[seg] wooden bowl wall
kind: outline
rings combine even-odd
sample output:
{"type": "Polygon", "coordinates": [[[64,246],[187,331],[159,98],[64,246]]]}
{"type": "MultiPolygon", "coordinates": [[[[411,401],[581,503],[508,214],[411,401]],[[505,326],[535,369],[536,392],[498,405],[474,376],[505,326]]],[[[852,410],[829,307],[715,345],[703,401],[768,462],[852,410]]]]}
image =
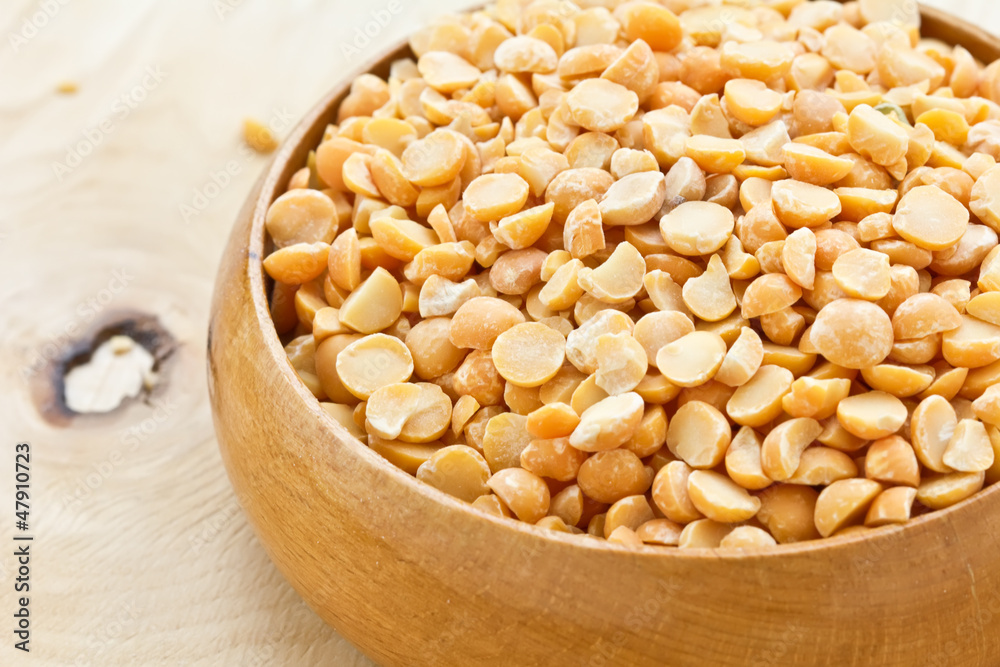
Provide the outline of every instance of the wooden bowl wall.
{"type": "MultiPolygon", "coordinates": [[[[600,541],[560,534],[484,515],[394,468],[328,417],[290,368],[269,317],[261,260],[267,248],[263,220],[268,207],[319,140],[353,78],[365,70],[387,75],[389,62],[410,52],[403,44],[347,78],[300,123],[252,193],[232,232],[217,280],[209,337],[209,382],[216,429],[226,467],[243,506],[272,560],[316,613],[375,660],[385,665],[560,664],[591,665],[996,665],[1000,655],[1000,488],[993,487],[953,508],[916,519],[907,526],[747,554],[645,547],[631,551],[600,541]]],[[[924,34],[963,45],[987,63],[1000,56],[1000,40],[938,11],[924,9],[924,34]]]]}

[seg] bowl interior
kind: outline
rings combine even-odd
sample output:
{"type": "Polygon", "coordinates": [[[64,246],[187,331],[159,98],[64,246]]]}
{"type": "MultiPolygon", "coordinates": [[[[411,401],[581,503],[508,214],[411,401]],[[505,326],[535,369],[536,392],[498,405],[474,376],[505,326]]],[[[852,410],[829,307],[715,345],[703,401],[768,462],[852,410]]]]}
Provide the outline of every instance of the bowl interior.
{"type": "MultiPolygon", "coordinates": [[[[647,546],[631,549],[601,540],[560,533],[514,520],[495,517],[473,510],[470,505],[420,481],[399,469],[352,436],[320,407],[319,402],[303,385],[289,364],[269,313],[269,297],[273,281],[263,272],[262,259],[273,249],[264,224],[267,208],[280,195],[291,176],[306,163],[310,151],[318,145],[328,124],[335,123],[338,106],[348,92],[351,81],[363,73],[372,73],[386,78],[393,60],[414,56],[406,41],[354,70],[306,115],[285,141],[265,174],[252,214],[247,270],[257,322],[263,332],[270,357],[266,363],[274,363],[296,389],[302,404],[301,408],[325,423],[348,453],[371,461],[392,483],[405,485],[408,491],[429,498],[453,511],[475,516],[477,520],[492,523],[497,530],[517,532],[537,540],[561,542],[585,549],[609,550],[652,558],[711,559],[771,558],[820,550],[836,550],[860,542],[877,543],[880,538],[919,528],[935,529],[934,523],[944,524],[946,517],[956,512],[973,512],[997,505],[992,500],[1000,491],[1000,484],[996,484],[949,508],[922,515],[901,526],[886,526],[858,534],[844,535],[801,543],[780,545],[753,552],[731,552],[708,549],[682,549],[647,546]]],[[[922,35],[952,44],[961,44],[982,62],[988,63],[1000,58],[1000,39],[973,25],[932,8],[922,7],[922,35]]]]}

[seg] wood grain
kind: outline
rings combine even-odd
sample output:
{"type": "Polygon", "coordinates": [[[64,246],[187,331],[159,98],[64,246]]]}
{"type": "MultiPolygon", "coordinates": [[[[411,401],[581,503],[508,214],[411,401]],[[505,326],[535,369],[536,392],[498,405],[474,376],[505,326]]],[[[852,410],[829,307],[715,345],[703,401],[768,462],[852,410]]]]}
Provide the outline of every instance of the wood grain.
{"type": "MultiPolygon", "coordinates": [[[[243,0],[158,2],[154,0],[66,3],[16,51],[9,38],[42,10],[38,0],[0,2],[0,238],[0,384],[0,435],[5,453],[19,439],[33,443],[33,613],[32,665],[131,664],[357,665],[370,663],[309,610],[272,564],[250,529],[222,467],[213,431],[204,381],[206,326],[216,265],[236,214],[267,160],[241,151],[238,125],[246,114],[278,123],[282,135],[351,68],[448,8],[470,4],[459,0],[408,2],[360,53],[347,56],[344,49],[384,3],[243,0]],[[178,343],[157,394],[103,417],[52,422],[40,417],[31,390],[47,359],[65,354],[77,338],[103,321],[132,312],[153,313],[178,343]],[[111,123],[87,157],[60,177],[53,168],[107,120],[111,123]],[[76,96],[55,95],[54,88],[65,79],[81,85],[76,96]],[[194,206],[198,192],[205,206],[186,217],[180,206],[194,206]],[[228,172],[229,183],[212,191],[213,176],[228,172]],[[163,80],[142,87],[151,67],[163,80]]],[[[528,566],[549,547],[525,553],[491,552],[474,547],[456,579],[436,565],[419,585],[428,594],[475,580],[474,595],[491,602],[500,595],[471,572],[528,566]]],[[[502,642],[520,631],[511,618],[530,613],[542,592],[528,598],[508,600],[481,619],[502,642]]],[[[447,620],[428,611],[421,612],[442,652],[463,648],[473,616],[447,620]]],[[[999,32],[1000,5],[984,0],[933,1],[999,32]]],[[[412,543],[383,544],[379,562],[411,561],[417,549],[452,539],[453,535],[431,531],[412,543]]],[[[0,614],[13,608],[12,559],[6,546],[0,550],[0,614]]],[[[832,604],[831,618],[847,613],[850,588],[832,589],[816,597],[816,604],[832,604]]],[[[786,664],[784,644],[747,647],[754,659],[786,664]]],[[[375,624],[394,629],[400,608],[392,596],[381,595],[389,611],[372,617],[375,624]]],[[[843,651],[878,657],[888,651],[882,641],[866,647],[858,634],[843,651]]],[[[913,562],[900,565],[912,572],[911,585],[928,598],[937,592],[913,562]]],[[[605,612],[578,621],[592,639],[604,631],[605,612]]],[[[25,664],[6,637],[0,644],[0,664],[25,664]]],[[[636,589],[636,633],[650,630],[640,604],[653,598],[636,589]]],[[[0,500],[11,498],[11,464],[0,464],[0,500]]],[[[626,657],[608,635],[593,654],[626,657]]],[[[621,560],[595,554],[595,563],[610,573],[621,560]]],[[[690,657],[704,634],[694,634],[677,655],[690,657]]],[[[0,545],[10,545],[10,519],[0,519],[0,545]]],[[[739,567],[729,575],[755,581],[755,566],[739,567]]],[[[784,603],[774,596],[753,607],[763,613],[784,603]]],[[[626,567],[651,574],[653,566],[636,557],[626,567]]],[[[874,575],[862,559],[848,579],[874,575]]],[[[355,501],[363,506],[379,502],[380,488],[355,501]]],[[[360,632],[361,600],[348,621],[360,632]]],[[[921,609],[944,619],[951,609],[929,609],[921,599],[921,609]]],[[[472,659],[496,655],[482,646],[472,659]]],[[[547,582],[550,598],[566,594],[547,582]]],[[[979,594],[984,610],[995,602],[979,594]]],[[[779,623],[761,615],[763,627],[779,623]]],[[[680,613],[698,600],[680,602],[680,613]]],[[[402,518],[422,519],[408,509],[402,518]]],[[[942,544],[959,538],[940,534],[942,544]]]]}

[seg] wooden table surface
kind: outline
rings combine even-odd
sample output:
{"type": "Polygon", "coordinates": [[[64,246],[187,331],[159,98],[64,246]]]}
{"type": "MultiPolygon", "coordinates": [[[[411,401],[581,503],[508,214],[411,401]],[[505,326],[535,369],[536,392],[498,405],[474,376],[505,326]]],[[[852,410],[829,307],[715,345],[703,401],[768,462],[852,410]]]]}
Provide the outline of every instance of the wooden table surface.
{"type": "MultiPolygon", "coordinates": [[[[0,592],[0,665],[28,664],[9,629],[16,602],[13,499],[15,442],[31,443],[31,650],[32,665],[226,664],[231,665],[362,665],[371,663],[315,616],[274,569],[241,513],[218,455],[207,399],[204,352],[209,303],[217,261],[239,207],[267,161],[241,146],[240,124],[249,115],[270,123],[281,136],[344,73],[442,11],[472,4],[466,0],[286,0],[102,0],[5,0],[0,7],[0,175],[0,449],[0,508],[0,592]],[[64,357],[86,332],[136,313],[153,315],[172,338],[172,350],[152,396],[108,415],[65,419],[37,408],[51,388],[51,363],[64,357]],[[65,80],[79,83],[77,95],[58,95],[55,88],[65,80]]],[[[992,0],[930,0],[995,32],[1000,32],[1000,5],[992,0]]]]}

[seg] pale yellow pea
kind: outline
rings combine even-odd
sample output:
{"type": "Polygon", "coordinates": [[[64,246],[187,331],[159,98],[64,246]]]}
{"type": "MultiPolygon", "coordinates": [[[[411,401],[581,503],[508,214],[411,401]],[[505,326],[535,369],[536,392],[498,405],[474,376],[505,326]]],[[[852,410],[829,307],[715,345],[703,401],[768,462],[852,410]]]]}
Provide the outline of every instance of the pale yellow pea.
{"type": "Polygon", "coordinates": [[[772,273],[760,276],[753,280],[744,292],[742,300],[742,315],[745,319],[749,319],[777,312],[795,305],[802,296],[802,289],[786,275],[779,273],[772,273]]]}
{"type": "Polygon", "coordinates": [[[588,408],[580,415],[580,422],[570,436],[570,444],[580,450],[590,452],[610,450],[621,446],[631,438],[641,422],[645,403],[638,394],[630,392],[620,395],[607,397],[588,408]]]}
{"type": "Polygon", "coordinates": [[[655,366],[657,354],[662,347],[694,331],[694,325],[690,318],[677,311],[656,311],[645,315],[636,322],[633,335],[646,352],[648,363],[655,366]]]}
{"type": "Polygon", "coordinates": [[[760,508],[760,500],[749,493],[726,476],[713,471],[693,470],[688,479],[688,492],[694,506],[709,519],[722,523],[737,523],[748,520],[754,516],[760,508]]]}
{"type": "Polygon", "coordinates": [[[458,398],[453,407],[452,420],[452,433],[457,436],[463,432],[465,427],[481,406],[474,397],[467,395],[463,395],[458,398]]]}
{"type": "Polygon", "coordinates": [[[489,492],[487,482],[491,474],[488,464],[481,454],[474,449],[464,445],[453,445],[438,450],[426,461],[419,466],[416,472],[417,478],[450,495],[470,503],[489,492]]]}
{"type": "Polygon", "coordinates": [[[695,548],[716,549],[720,547],[722,542],[733,530],[733,526],[716,522],[709,519],[699,519],[685,526],[678,540],[678,548],[684,549],[695,548]]]}
{"type": "Polygon", "coordinates": [[[353,418],[354,410],[353,406],[336,403],[325,402],[321,402],[320,405],[324,410],[328,414],[342,426],[343,426],[350,435],[356,438],[360,439],[364,442],[367,436],[363,428],[360,427],[353,418]]]}
{"type": "Polygon", "coordinates": [[[724,549],[732,549],[741,550],[766,548],[776,546],[777,542],[773,536],[765,530],[752,526],[747,525],[736,527],[724,537],[722,539],[719,544],[719,548],[724,549]]]}
{"type": "Polygon", "coordinates": [[[568,437],[579,423],[580,419],[568,404],[556,402],[548,404],[538,408],[529,414],[526,426],[529,433],[537,438],[548,439],[568,437]]]}
{"type": "Polygon", "coordinates": [[[874,40],[864,33],[853,26],[841,23],[830,27],[824,32],[822,54],[838,69],[852,71],[862,75],[867,74],[876,68],[878,47],[874,40]]]}
{"type": "Polygon", "coordinates": [[[434,317],[416,323],[405,335],[404,339],[413,359],[414,369],[418,377],[429,381],[442,376],[456,369],[466,356],[467,351],[456,347],[449,341],[450,320],[445,317],[434,317]]]}
{"type": "Polygon", "coordinates": [[[920,481],[920,465],[912,445],[901,437],[895,435],[877,440],[870,445],[865,457],[865,476],[876,481],[892,485],[904,485],[916,488],[920,481]]]}
{"type": "Polygon", "coordinates": [[[918,395],[918,399],[922,400],[932,395],[939,395],[948,400],[954,399],[962,388],[969,374],[969,368],[952,368],[945,362],[939,362],[933,365],[936,374],[932,383],[925,391],[918,395]]]}
{"type": "Polygon", "coordinates": [[[637,294],[642,288],[646,265],[642,255],[631,243],[623,242],[617,245],[612,253],[601,265],[594,269],[584,267],[579,270],[577,280],[580,287],[597,299],[605,303],[614,304],[624,303],[637,294]]]}
{"type": "Polygon", "coordinates": [[[726,109],[738,120],[755,127],[769,123],[780,110],[782,105],[782,98],[781,94],[767,87],[765,83],[750,79],[732,79],[725,84],[725,95],[726,109]]]}
{"type": "Polygon", "coordinates": [[[340,322],[339,315],[339,310],[335,308],[325,307],[316,311],[313,319],[312,330],[314,340],[317,345],[330,336],[342,334],[348,334],[352,332],[340,322]]]}
{"type": "Polygon", "coordinates": [[[746,383],[758,370],[763,359],[763,345],[758,333],[748,326],[743,326],[737,338],[729,348],[719,369],[714,378],[717,381],[731,387],[737,387],[746,383]]]}
{"type": "Polygon", "coordinates": [[[583,494],[578,485],[572,484],[551,497],[549,512],[550,516],[558,517],[563,520],[566,525],[575,527],[579,525],[583,516],[584,504],[583,494]]]}
{"type": "Polygon", "coordinates": [[[762,427],[782,414],[782,399],[789,391],[794,379],[790,371],[779,366],[765,365],[760,367],[752,378],[737,389],[726,405],[726,412],[733,421],[743,426],[762,427]]]}
{"type": "Polygon", "coordinates": [[[659,405],[664,405],[668,403],[679,395],[682,389],[671,383],[659,373],[649,372],[640,382],[635,388],[635,392],[639,394],[647,403],[659,405]]]}
{"type": "Polygon", "coordinates": [[[878,365],[889,355],[893,344],[893,324],[883,310],[870,302],[852,299],[838,299],[823,307],[818,313],[810,331],[810,340],[824,357],[841,366],[858,369],[878,365]]]}
{"type": "Polygon", "coordinates": [[[754,491],[766,488],[772,484],[772,480],[765,475],[761,463],[761,450],[762,442],[760,437],[751,427],[743,426],[734,436],[725,456],[725,463],[726,471],[730,478],[743,488],[754,491]]]}
{"type": "Polygon", "coordinates": [[[548,203],[503,217],[497,222],[491,222],[491,230],[497,240],[512,249],[523,249],[531,246],[542,237],[549,225],[554,209],[554,204],[548,203]]]}
{"type": "MultiPolygon", "coordinates": [[[[369,161],[368,166],[372,182],[377,190],[377,194],[381,194],[389,203],[405,207],[414,205],[417,201],[419,196],[419,190],[407,180],[402,170],[402,161],[386,149],[379,149],[369,161]]],[[[348,163],[345,161],[345,180],[347,176],[348,163]]],[[[358,188],[352,187],[353,191],[358,192],[358,188]]]]}
{"type": "Polygon", "coordinates": [[[369,434],[388,440],[400,440],[413,443],[428,443],[441,437],[451,424],[452,408],[451,400],[438,385],[427,383],[401,383],[387,385],[376,390],[368,399],[366,407],[366,427],[369,434]]]}
{"type": "Polygon", "coordinates": [[[794,231],[785,239],[781,248],[781,263],[785,273],[791,280],[804,289],[811,290],[815,285],[817,244],[816,235],[811,229],[804,227],[794,231]]]}
{"type": "Polygon", "coordinates": [[[504,386],[503,401],[511,411],[521,415],[526,415],[543,405],[539,397],[539,387],[521,387],[511,382],[506,382],[504,386]]]}
{"type": "Polygon", "coordinates": [[[588,458],[588,454],[572,447],[566,437],[532,440],[526,448],[521,451],[520,458],[520,467],[541,477],[566,482],[575,480],[578,474],[580,466],[588,458]]]}
{"type": "Polygon", "coordinates": [[[515,73],[549,73],[556,69],[558,62],[557,52],[548,44],[540,39],[522,35],[503,40],[496,49],[493,55],[494,63],[501,71],[515,73]]]}
{"type": "Polygon", "coordinates": [[[439,443],[433,443],[425,444],[404,442],[392,440],[386,440],[370,434],[368,440],[369,447],[392,464],[413,476],[421,464],[427,460],[443,446],[439,443]]]}
{"type": "Polygon", "coordinates": [[[526,203],[529,192],[528,184],[518,174],[509,173],[505,174],[485,174],[472,181],[465,189],[462,198],[467,213],[476,219],[483,222],[495,221],[518,212],[526,203]]]}
{"type": "Polygon", "coordinates": [[[902,302],[895,310],[892,317],[892,326],[895,337],[901,340],[911,340],[957,329],[962,325],[962,317],[952,305],[938,295],[922,293],[913,295],[902,302]]]}
{"type": "Polygon", "coordinates": [[[918,502],[933,510],[945,509],[962,501],[981,490],[985,481],[985,472],[955,472],[946,474],[933,474],[925,477],[918,488],[916,498],[918,502]]]}
{"type": "Polygon", "coordinates": [[[837,418],[841,425],[849,432],[858,437],[870,440],[886,437],[895,433],[902,427],[908,415],[906,407],[898,398],[884,392],[874,391],[849,397],[839,403],[837,409],[837,418]]]}
{"type": "Polygon", "coordinates": [[[459,56],[445,51],[434,51],[424,54],[420,57],[417,64],[420,74],[429,85],[440,92],[450,93],[463,88],[469,88],[474,84],[481,74],[480,70],[459,56]]]}
{"type": "Polygon", "coordinates": [[[647,43],[655,51],[670,52],[679,45],[683,37],[682,23],[669,8],[646,2],[636,2],[625,6],[621,13],[620,18],[625,35],[630,42],[641,39],[647,43]]]}
{"type": "Polygon", "coordinates": [[[782,148],[790,142],[787,125],[781,120],[777,120],[747,132],[740,137],[739,141],[745,151],[748,162],[757,163],[753,165],[747,163],[740,165],[733,170],[734,175],[742,177],[748,172],[741,173],[742,170],[753,170],[750,175],[776,180],[787,177],[787,171],[781,166],[784,159],[782,148]]]}
{"type": "Polygon", "coordinates": [[[986,366],[1000,359],[1000,327],[967,315],[960,315],[962,323],[958,328],[945,332],[942,337],[942,352],[945,360],[954,367],[976,368],[986,366]]]}
{"type": "Polygon", "coordinates": [[[418,252],[413,261],[403,267],[403,273],[406,278],[415,285],[423,285],[425,281],[434,276],[453,281],[459,281],[467,274],[475,260],[474,254],[475,250],[471,242],[467,241],[456,243],[441,243],[424,249],[418,252]]]}
{"type": "Polygon", "coordinates": [[[277,198],[270,206],[265,217],[265,224],[268,232],[277,247],[281,248],[298,243],[332,242],[337,232],[338,222],[335,205],[332,199],[321,191],[307,189],[289,191],[277,198]]]}
{"type": "Polygon", "coordinates": [[[731,442],[732,436],[728,420],[718,409],[702,401],[691,401],[680,407],[669,423],[666,444],[672,454],[694,468],[703,469],[710,469],[722,463],[731,442]]]}
{"type": "Polygon", "coordinates": [[[420,288],[418,298],[418,310],[422,318],[427,318],[450,315],[457,311],[463,304],[473,298],[481,296],[481,290],[475,280],[470,279],[457,283],[438,275],[431,275],[420,288]]]}
{"type": "Polygon", "coordinates": [[[936,140],[957,146],[965,145],[970,129],[969,124],[964,115],[953,110],[943,109],[930,109],[916,117],[915,122],[925,125],[933,132],[936,140]]]}
{"type": "Polygon", "coordinates": [[[815,511],[815,524],[822,537],[828,537],[835,532],[862,520],[875,498],[883,491],[883,487],[877,482],[865,479],[850,479],[835,482],[823,490],[817,499],[815,511]]]}
{"type": "Polygon", "coordinates": [[[744,146],[738,139],[724,139],[703,134],[698,134],[686,139],[684,147],[685,155],[693,160],[705,171],[714,174],[729,174],[747,159],[747,152],[744,146]]]}
{"type": "Polygon", "coordinates": [[[539,300],[548,308],[554,311],[561,311],[572,307],[584,293],[584,289],[579,286],[578,278],[580,270],[584,267],[583,262],[578,259],[572,259],[559,267],[541,289],[538,295],[539,300]]]}
{"type": "Polygon", "coordinates": [[[712,255],[705,271],[702,275],[689,279],[682,288],[682,298],[693,314],[705,321],[714,322],[722,320],[729,316],[735,309],[737,305],[730,281],[728,272],[719,255],[712,255]]]}
{"type": "Polygon", "coordinates": [[[962,419],[958,423],[946,447],[941,461],[953,470],[961,472],[982,472],[987,470],[994,464],[994,452],[985,426],[980,422],[974,419],[962,419]]]}
{"type": "Polygon", "coordinates": [[[656,365],[662,374],[674,384],[683,387],[693,387],[701,385],[712,379],[723,363],[727,350],[725,342],[718,334],[700,331],[695,331],[684,336],[677,340],[662,347],[657,354],[656,365]]]}
{"type": "Polygon", "coordinates": [[[641,457],[645,458],[659,453],[665,443],[667,430],[668,420],[666,412],[662,405],[649,405],[645,410],[640,425],[630,442],[626,443],[626,447],[641,457]]]}
{"type": "Polygon", "coordinates": [[[940,296],[950,303],[959,313],[966,313],[968,303],[971,299],[971,282],[963,279],[954,279],[939,282],[931,289],[931,293],[936,294],[940,296]]]}
{"type": "Polygon", "coordinates": [[[860,104],[851,111],[847,124],[847,137],[856,152],[882,166],[890,166],[905,158],[909,145],[909,138],[904,128],[867,104],[860,104]]]}
{"type": "Polygon", "coordinates": [[[563,233],[564,246],[569,251],[573,258],[584,259],[605,248],[605,240],[600,207],[594,199],[588,199],[581,202],[568,212],[563,233]]]}
{"type": "Polygon", "coordinates": [[[643,524],[654,519],[655,517],[647,499],[642,495],[633,495],[617,500],[608,510],[605,517],[604,536],[609,539],[622,526],[630,531],[635,531],[643,524]]]}
{"type": "Polygon", "coordinates": [[[455,133],[445,130],[436,130],[430,134],[409,144],[404,150],[401,157],[403,173],[410,182],[423,187],[440,186],[452,182],[459,174],[465,162],[466,147],[455,133]]]}
{"type": "Polygon", "coordinates": [[[840,255],[834,263],[832,270],[834,278],[838,285],[849,297],[873,301],[880,299],[887,295],[891,288],[891,279],[889,258],[884,254],[870,250],[859,248],[840,255]]]}
{"type": "Polygon", "coordinates": [[[314,243],[297,243],[283,247],[273,252],[263,260],[263,266],[268,275],[278,282],[290,285],[299,285],[313,280],[321,275],[326,268],[330,246],[327,242],[316,242],[314,243]]]}
{"type": "Polygon", "coordinates": [[[988,387],[984,393],[973,401],[972,406],[975,413],[976,417],[985,422],[994,426],[1000,426],[1000,384],[988,387]]]}
{"type": "Polygon", "coordinates": [[[952,468],[943,462],[944,453],[958,423],[955,411],[948,400],[940,396],[929,396],[920,403],[914,411],[910,423],[910,429],[914,451],[922,464],[934,472],[950,472],[952,468]]]}
{"type": "Polygon", "coordinates": [[[618,148],[612,153],[610,171],[617,180],[631,174],[654,171],[658,173],[659,167],[654,156],[647,150],[640,150],[629,148],[618,148]]]}
{"type": "Polygon", "coordinates": [[[396,337],[383,334],[372,334],[350,344],[337,356],[336,363],[337,372],[344,386],[357,397],[363,400],[368,399],[374,391],[384,386],[407,381],[413,373],[414,363],[409,350],[403,342],[396,337]]]}
{"type": "MultiPolygon", "coordinates": [[[[779,311],[760,316],[760,322],[762,330],[767,337],[774,343],[782,345],[792,345],[796,340],[800,340],[800,347],[804,346],[800,336],[806,328],[806,317],[793,308],[786,308],[779,311]]],[[[814,353],[816,351],[811,349],[809,351],[814,353]]]]}
{"type": "Polygon", "coordinates": [[[931,385],[935,378],[935,370],[929,366],[903,366],[891,364],[880,364],[880,365],[864,369],[860,372],[866,383],[873,389],[885,392],[901,398],[915,396],[926,390],[931,385]]]}
{"type": "Polygon", "coordinates": [[[643,524],[636,530],[636,534],[643,543],[664,546],[677,546],[683,527],[676,523],[667,519],[654,519],[643,524]]]}
{"type": "Polygon", "coordinates": [[[921,248],[932,250],[942,250],[950,247],[959,241],[967,229],[970,217],[967,209],[956,199],[936,186],[918,186],[908,191],[900,200],[893,219],[893,228],[900,236],[921,248]]]}
{"type": "Polygon", "coordinates": [[[548,512],[551,498],[549,488],[541,478],[525,470],[518,468],[511,468],[498,471],[487,482],[489,487],[520,520],[529,523],[535,523],[545,517],[548,512]]]}
{"type": "Polygon", "coordinates": [[[610,133],[620,129],[634,116],[638,109],[638,96],[634,92],[619,84],[603,79],[587,79],[574,86],[565,99],[573,120],[582,127],[590,131],[610,133]]]}
{"type": "Polygon", "coordinates": [[[682,204],[663,217],[660,222],[660,229],[664,239],[674,252],[688,256],[697,256],[713,254],[723,248],[733,232],[735,224],[735,218],[730,210],[718,204],[707,202],[688,201],[682,204]]]}
{"type": "Polygon", "coordinates": [[[823,187],[796,180],[781,180],[774,184],[771,191],[774,212],[784,225],[795,229],[805,227],[815,228],[831,220],[841,213],[842,207],[839,197],[833,192],[823,187]]]}
{"type": "Polygon", "coordinates": [[[814,521],[815,507],[819,493],[810,487],[783,484],[770,487],[760,494],[761,507],[756,517],[771,533],[779,543],[784,544],[812,540],[820,537],[814,521]]]}
{"type": "Polygon", "coordinates": [[[648,368],[648,362],[645,350],[630,333],[623,332],[615,334],[604,334],[598,337],[596,349],[598,364],[595,379],[596,384],[610,395],[622,394],[633,390],[645,376],[648,368]]]}
{"type": "MultiPolygon", "coordinates": [[[[493,472],[520,466],[520,455],[532,440],[526,429],[527,417],[509,412],[502,412],[500,408],[494,408],[495,414],[487,417],[482,433],[481,446],[482,452],[493,472]]],[[[466,438],[471,440],[470,431],[476,419],[466,426],[466,438]]]]}
{"type": "Polygon", "coordinates": [[[741,242],[737,236],[733,235],[728,240],[721,254],[723,263],[731,279],[738,280],[744,280],[751,279],[761,272],[761,264],[755,256],[745,252],[741,242]]]}
{"type": "Polygon", "coordinates": [[[369,225],[371,233],[381,249],[389,255],[397,259],[408,262],[412,260],[422,251],[440,243],[437,235],[429,228],[415,221],[393,217],[384,213],[380,213],[369,221],[369,225]]]}
{"type": "Polygon", "coordinates": [[[618,526],[607,538],[607,543],[616,544],[629,548],[636,548],[641,547],[643,543],[636,533],[626,526],[618,526]]]}
{"type": "Polygon", "coordinates": [[[602,310],[584,322],[567,337],[567,358],[576,368],[585,373],[596,373],[598,363],[596,352],[597,339],[603,334],[610,333],[632,332],[634,324],[628,315],[614,310],[602,310]]]}
{"type": "Polygon", "coordinates": [[[453,316],[450,327],[450,340],[456,347],[483,350],[490,349],[499,335],[515,325],[525,321],[525,317],[518,309],[499,298],[482,296],[473,298],[461,305],[453,316]]]}
{"type": "Polygon", "coordinates": [[[799,465],[794,474],[784,482],[791,484],[801,484],[809,486],[826,486],[838,480],[854,478],[858,473],[858,467],[854,460],[847,454],[835,449],[821,446],[812,446],[803,451],[799,465]]]}
{"type": "Polygon", "coordinates": [[[624,449],[596,452],[582,464],[577,479],[577,484],[587,497],[599,503],[612,504],[625,497],[643,494],[651,487],[652,477],[641,461],[633,452],[624,449]]]}
{"type": "Polygon", "coordinates": [[[361,281],[361,248],[355,228],[351,228],[338,235],[330,247],[327,265],[330,279],[340,288],[348,291],[356,289],[361,281]]]}
{"type": "Polygon", "coordinates": [[[1000,166],[993,166],[986,170],[978,177],[972,190],[969,205],[972,212],[984,223],[994,230],[1000,229],[1000,166]]]}
{"type": "Polygon", "coordinates": [[[682,461],[672,461],[659,470],[654,479],[651,496],[657,508],[670,520],[679,524],[687,524],[703,517],[694,505],[688,492],[688,481],[693,469],[682,461]]]}
{"type": "Polygon", "coordinates": [[[360,333],[369,334],[381,331],[397,321],[402,311],[402,293],[398,281],[385,269],[379,267],[350,294],[340,307],[340,319],[341,323],[360,333]]]}
{"type": "Polygon", "coordinates": [[[761,450],[761,463],[763,471],[773,481],[783,481],[792,477],[799,466],[802,454],[820,435],[823,428],[817,420],[809,418],[795,418],[781,423],[773,428],[764,439],[761,450]]]}
{"type": "Polygon", "coordinates": [[[552,379],[561,367],[565,358],[565,338],[557,331],[543,324],[534,322],[516,324],[499,335],[492,346],[492,357],[498,372],[509,382],[522,387],[537,387],[552,379]]]}
{"type": "Polygon", "coordinates": [[[658,170],[640,172],[627,175],[614,183],[606,192],[600,203],[601,218],[604,224],[610,226],[628,226],[639,225],[651,220],[663,205],[666,194],[666,187],[663,175],[658,170]]]}
{"type": "Polygon", "coordinates": [[[894,487],[881,492],[875,499],[867,512],[865,520],[865,526],[872,527],[905,523],[910,520],[913,504],[916,498],[917,489],[908,487],[894,487]]]}

